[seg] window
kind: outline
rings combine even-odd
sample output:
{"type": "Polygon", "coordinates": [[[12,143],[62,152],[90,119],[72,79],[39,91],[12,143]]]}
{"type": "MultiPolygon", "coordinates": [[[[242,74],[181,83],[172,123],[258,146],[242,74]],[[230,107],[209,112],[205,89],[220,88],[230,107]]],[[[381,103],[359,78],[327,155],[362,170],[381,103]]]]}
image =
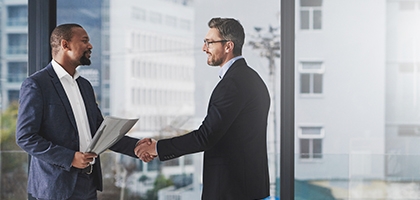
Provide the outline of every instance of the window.
{"type": "Polygon", "coordinates": [[[27,43],[28,39],[27,38],[27,34],[9,34],[8,37],[8,54],[27,54],[27,43]]]}
{"type": "Polygon", "coordinates": [[[180,28],[184,30],[190,30],[191,28],[191,21],[189,20],[181,19],[180,22],[180,28]]]}
{"type": "Polygon", "coordinates": [[[145,21],[146,19],[146,11],[144,9],[135,7],[133,8],[132,9],[132,17],[137,20],[145,21]]]}
{"type": "Polygon", "coordinates": [[[7,15],[8,19],[7,22],[8,26],[27,26],[28,22],[28,9],[26,5],[17,5],[15,6],[8,6],[7,11],[7,15]]]}
{"type": "Polygon", "coordinates": [[[170,160],[163,162],[164,167],[165,166],[179,166],[180,164],[180,158],[177,158],[175,159],[170,160]]]}
{"type": "Polygon", "coordinates": [[[416,11],[420,10],[420,2],[416,1],[412,1],[404,0],[403,1],[399,1],[399,9],[402,11],[413,11],[418,10],[416,11]]]}
{"type": "Polygon", "coordinates": [[[317,61],[315,62],[301,62],[300,73],[300,93],[303,94],[322,94],[323,92],[323,75],[324,71],[322,62],[317,61]]]}
{"type": "Polygon", "coordinates": [[[8,72],[7,81],[10,83],[19,83],[23,81],[27,76],[27,62],[9,62],[8,65],[8,72]]]}
{"type": "Polygon", "coordinates": [[[299,139],[299,155],[300,159],[309,160],[318,159],[322,159],[322,143],[324,135],[324,131],[322,127],[313,126],[309,126],[307,127],[301,127],[300,126],[298,135],[299,139]]]}
{"type": "Polygon", "coordinates": [[[160,13],[154,12],[150,12],[150,22],[157,24],[161,24],[162,22],[162,15],[160,13]]]}
{"type": "Polygon", "coordinates": [[[322,4],[322,0],[301,0],[300,3],[300,26],[301,30],[309,30],[311,29],[318,30],[322,28],[322,8],[321,10],[322,4]]]}
{"type": "Polygon", "coordinates": [[[398,135],[401,136],[420,136],[420,126],[418,125],[399,125],[398,128],[398,135]]]}
{"type": "Polygon", "coordinates": [[[173,16],[166,16],[166,25],[172,27],[176,27],[177,25],[177,18],[173,16]]]}
{"type": "Polygon", "coordinates": [[[19,99],[19,90],[9,90],[8,92],[8,96],[9,102],[15,102],[16,100],[16,103],[19,99]]]}

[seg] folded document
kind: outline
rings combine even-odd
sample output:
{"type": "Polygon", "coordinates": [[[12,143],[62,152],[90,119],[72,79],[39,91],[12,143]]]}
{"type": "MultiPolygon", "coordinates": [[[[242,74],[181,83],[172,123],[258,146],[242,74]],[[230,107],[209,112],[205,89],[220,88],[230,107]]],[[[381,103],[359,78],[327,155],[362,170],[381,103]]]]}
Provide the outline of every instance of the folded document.
{"type": "Polygon", "coordinates": [[[102,153],[113,145],[117,142],[134,126],[138,119],[126,119],[109,116],[106,116],[97,131],[91,142],[87,148],[85,152],[92,152],[98,155],[102,153]]]}

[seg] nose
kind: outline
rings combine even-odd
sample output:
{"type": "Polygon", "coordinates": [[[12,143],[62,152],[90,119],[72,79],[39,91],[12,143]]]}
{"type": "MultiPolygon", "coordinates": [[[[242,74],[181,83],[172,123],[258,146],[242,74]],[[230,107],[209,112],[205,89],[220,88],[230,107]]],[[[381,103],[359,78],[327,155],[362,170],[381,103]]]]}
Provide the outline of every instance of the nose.
{"type": "Polygon", "coordinates": [[[93,49],[93,45],[89,42],[88,47],[89,49],[93,49]]]}
{"type": "Polygon", "coordinates": [[[206,52],[208,48],[206,44],[204,43],[202,47],[202,51],[206,52]]]}

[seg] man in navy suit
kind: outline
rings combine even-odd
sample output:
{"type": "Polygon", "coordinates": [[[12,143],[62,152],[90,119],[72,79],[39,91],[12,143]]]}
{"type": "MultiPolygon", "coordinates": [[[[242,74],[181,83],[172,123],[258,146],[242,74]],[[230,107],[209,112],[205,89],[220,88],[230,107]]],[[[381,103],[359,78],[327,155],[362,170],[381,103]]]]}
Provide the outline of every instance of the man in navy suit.
{"type": "MultiPolygon", "coordinates": [[[[30,76],[22,83],[19,101],[20,105],[18,113],[16,136],[17,144],[25,151],[32,156],[29,169],[27,191],[35,198],[44,200],[83,199],[90,200],[97,199],[97,190],[102,190],[102,176],[99,155],[83,152],[91,140],[103,120],[103,116],[97,105],[93,88],[87,80],[79,75],[76,69],[79,65],[90,65],[90,58],[92,46],[89,41],[89,37],[85,30],[78,24],[63,24],[54,29],[50,38],[50,43],[52,50],[52,61],[46,67],[30,76]]],[[[110,149],[136,158],[134,148],[139,140],[125,136],[110,149]]]]}
{"type": "Polygon", "coordinates": [[[136,154],[144,161],[148,162],[156,156],[162,161],[176,158],[188,154],[204,151],[203,185],[202,200],[242,200],[261,199],[269,196],[269,179],[266,140],[267,121],[270,102],[269,94],[266,86],[258,74],[248,66],[242,55],[242,47],[244,43],[245,34],[242,26],[237,20],[229,18],[213,18],[208,22],[209,30],[204,40],[203,51],[208,54],[207,63],[211,66],[220,66],[220,81],[215,88],[211,96],[208,107],[207,115],[199,128],[182,136],[154,141],[150,143],[143,143],[135,148],[136,154]]]}

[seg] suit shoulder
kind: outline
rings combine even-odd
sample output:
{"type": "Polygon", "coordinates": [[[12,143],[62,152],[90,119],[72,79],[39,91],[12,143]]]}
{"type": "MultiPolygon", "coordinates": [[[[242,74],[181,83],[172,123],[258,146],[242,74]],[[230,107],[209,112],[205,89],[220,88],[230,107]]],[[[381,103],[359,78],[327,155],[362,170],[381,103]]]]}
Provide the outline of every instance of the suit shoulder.
{"type": "Polygon", "coordinates": [[[40,70],[27,77],[23,82],[23,84],[27,84],[34,83],[41,84],[46,82],[50,80],[50,76],[48,72],[45,68],[44,68],[40,70]]]}

